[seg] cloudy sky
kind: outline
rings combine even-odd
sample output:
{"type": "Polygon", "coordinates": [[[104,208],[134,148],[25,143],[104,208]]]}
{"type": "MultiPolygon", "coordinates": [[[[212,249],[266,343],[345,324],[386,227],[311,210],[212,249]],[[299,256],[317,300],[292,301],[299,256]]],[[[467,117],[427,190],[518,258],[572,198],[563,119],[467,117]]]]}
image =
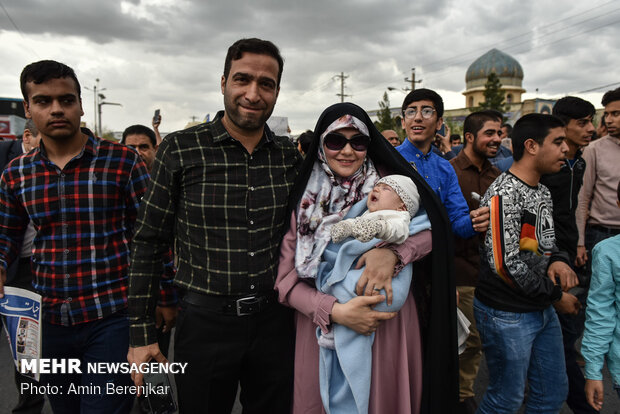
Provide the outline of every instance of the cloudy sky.
{"type": "MultiPolygon", "coordinates": [[[[617,47],[620,34],[620,1],[522,0],[341,0],[335,1],[261,0],[247,1],[227,0],[0,0],[0,96],[20,98],[18,76],[25,64],[42,59],[56,59],[73,67],[83,87],[92,88],[97,77],[108,102],[120,103],[124,106],[103,106],[103,128],[118,131],[133,123],[150,124],[154,109],[160,108],[163,118],[161,130],[167,132],[183,128],[194,117],[201,119],[222,109],[223,102],[219,86],[227,47],[241,37],[257,37],[271,40],[280,48],[285,61],[281,90],[274,114],[287,117],[294,133],[313,127],[322,109],[339,100],[340,84],[335,75],[345,72],[348,99],[369,110],[374,109],[388,86],[404,88],[414,66],[421,86],[437,90],[444,98],[447,108],[464,107],[465,70],[479,56],[495,47],[515,57],[523,66],[525,97],[558,97],[574,94],[590,100],[599,108],[602,92],[620,86],[620,54],[617,47]]],[[[84,119],[90,127],[93,122],[93,92],[83,89],[84,119]]],[[[397,107],[405,95],[400,90],[388,93],[392,104],[397,107]]]]}

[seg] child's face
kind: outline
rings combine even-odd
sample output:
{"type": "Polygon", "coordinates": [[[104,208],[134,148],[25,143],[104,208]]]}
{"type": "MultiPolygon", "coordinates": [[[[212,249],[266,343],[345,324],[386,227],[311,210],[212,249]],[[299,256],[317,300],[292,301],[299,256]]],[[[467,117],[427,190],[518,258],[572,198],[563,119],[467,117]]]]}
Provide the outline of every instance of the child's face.
{"type": "Polygon", "coordinates": [[[388,185],[383,183],[380,183],[376,185],[368,196],[367,205],[369,211],[373,212],[381,210],[395,210],[406,211],[406,207],[401,199],[395,191],[388,185]]]}

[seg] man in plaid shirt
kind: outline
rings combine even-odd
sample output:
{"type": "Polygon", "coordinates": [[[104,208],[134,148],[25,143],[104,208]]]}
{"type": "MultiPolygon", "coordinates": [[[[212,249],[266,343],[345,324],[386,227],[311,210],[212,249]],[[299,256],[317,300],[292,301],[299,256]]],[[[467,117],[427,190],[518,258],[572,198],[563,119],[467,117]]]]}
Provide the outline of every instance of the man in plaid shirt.
{"type": "MultiPolygon", "coordinates": [[[[259,39],[241,39],[229,48],[221,81],[225,110],[218,113],[212,121],[169,135],[161,144],[154,162],[151,185],[141,207],[132,249],[130,276],[130,362],[141,363],[149,360],[166,361],[157,346],[153,316],[161,267],[161,256],[173,244],[178,262],[175,284],[184,290],[175,332],[175,362],[188,362],[186,372],[176,376],[180,411],[190,413],[207,412],[230,413],[240,383],[242,404],[246,413],[290,413],[293,380],[294,332],[292,310],[279,304],[273,287],[276,278],[280,244],[287,220],[288,197],[302,159],[294,145],[285,137],[275,137],[266,124],[276,102],[282,72],[283,62],[276,45],[259,39]]],[[[141,375],[137,374],[133,378],[137,385],[142,383],[141,375]]]]}
{"type": "Polygon", "coordinates": [[[42,382],[61,387],[62,392],[48,395],[54,413],[100,412],[113,413],[129,413],[133,400],[132,394],[97,395],[69,393],[70,388],[84,384],[99,386],[105,391],[107,383],[130,385],[130,375],[88,373],[87,362],[123,362],[128,341],[127,292],[127,274],[130,242],[138,207],[149,177],[144,164],[133,149],[97,138],[88,129],[80,128],[80,119],[83,114],[79,83],[73,70],[64,64],[53,61],[41,61],[25,66],[20,78],[26,116],[32,119],[42,135],[40,147],[11,161],[0,179],[0,298],[3,293],[6,267],[16,259],[28,220],[32,221],[36,231],[32,255],[33,286],[42,296],[43,319],[42,344],[42,358],[79,358],[83,374],[50,374],[42,376],[42,382]]]}

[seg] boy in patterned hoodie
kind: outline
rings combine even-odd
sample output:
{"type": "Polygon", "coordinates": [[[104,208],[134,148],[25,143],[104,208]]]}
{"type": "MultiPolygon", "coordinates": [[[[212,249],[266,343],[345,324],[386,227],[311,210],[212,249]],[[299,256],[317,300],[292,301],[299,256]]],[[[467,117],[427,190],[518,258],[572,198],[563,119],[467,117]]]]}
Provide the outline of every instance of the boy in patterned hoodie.
{"type": "Polygon", "coordinates": [[[552,115],[529,114],[516,121],[512,135],[514,163],[510,170],[500,175],[488,189],[481,201],[481,206],[489,206],[491,223],[481,250],[480,281],[475,293],[474,312],[489,370],[489,386],[478,409],[479,413],[516,413],[522,405],[526,379],[530,387],[526,412],[559,412],[568,391],[561,331],[556,311],[563,313],[576,313],[580,306],[576,297],[562,290],[554,281],[562,275],[574,274],[568,263],[568,256],[556,248],[552,211],[553,206],[549,190],[539,182],[541,175],[557,172],[563,164],[568,148],[565,142],[563,122],[552,115]]]}

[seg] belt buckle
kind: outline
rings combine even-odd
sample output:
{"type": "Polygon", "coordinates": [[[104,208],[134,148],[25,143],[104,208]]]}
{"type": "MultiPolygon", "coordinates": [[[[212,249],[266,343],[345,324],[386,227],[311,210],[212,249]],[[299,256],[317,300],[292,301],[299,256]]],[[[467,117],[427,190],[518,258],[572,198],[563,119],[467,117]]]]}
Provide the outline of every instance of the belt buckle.
{"type": "Polygon", "coordinates": [[[253,314],[255,312],[243,312],[241,307],[245,304],[251,304],[252,302],[258,304],[259,302],[256,296],[251,296],[242,298],[236,300],[236,308],[237,316],[245,316],[253,314]]]}

